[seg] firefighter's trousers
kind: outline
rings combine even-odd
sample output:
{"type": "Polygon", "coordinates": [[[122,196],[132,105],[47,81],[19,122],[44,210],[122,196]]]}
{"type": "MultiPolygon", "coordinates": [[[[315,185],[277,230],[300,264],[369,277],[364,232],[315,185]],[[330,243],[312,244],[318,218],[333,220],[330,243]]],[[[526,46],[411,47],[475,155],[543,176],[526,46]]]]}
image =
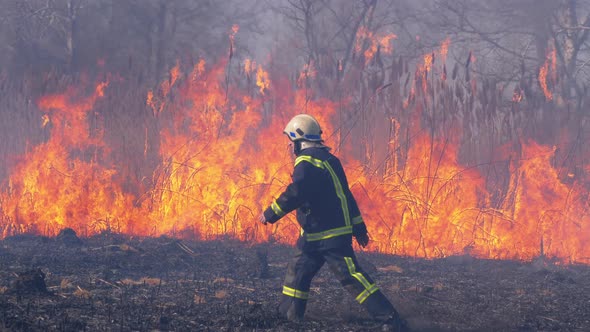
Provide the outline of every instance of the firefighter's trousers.
{"type": "Polygon", "coordinates": [[[391,303],[379,289],[372,279],[359,266],[352,247],[348,246],[344,248],[339,248],[310,252],[298,251],[289,264],[283,287],[281,303],[279,307],[279,312],[291,320],[303,319],[307,302],[309,295],[310,285],[313,278],[325,262],[343,286],[375,319],[384,320],[397,314],[391,303]]]}

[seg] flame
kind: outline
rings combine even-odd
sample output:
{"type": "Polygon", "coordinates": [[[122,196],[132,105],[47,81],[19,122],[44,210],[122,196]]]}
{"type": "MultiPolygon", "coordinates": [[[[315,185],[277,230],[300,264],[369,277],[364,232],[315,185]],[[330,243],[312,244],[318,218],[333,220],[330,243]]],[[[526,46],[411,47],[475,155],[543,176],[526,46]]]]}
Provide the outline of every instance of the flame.
{"type": "Polygon", "coordinates": [[[136,217],[133,210],[127,208],[132,205],[132,196],[124,194],[114,178],[116,171],[103,165],[109,154],[109,149],[104,143],[101,130],[91,131],[88,125],[88,118],[96,101],[104,96],[108,82],[101,82],[96,86],[92,95],[85,97],[78,95],[72,88],[63,94],[46,96],[40,99],[38,103],[40,109],[52,118],[51,136],[49,140],[35,147],[24,155],[10,178],[8,191],[2,193],[1,198],[4,224],[2,230],[4,237],[15,232],[37,232],[54,236],[62,227],[72,227],[82,234],[90,234],[107,229],[131,233],[145,231],[140,227],[135,228],[136,217]]]}
{"type": "Polygon", "coordinates": [[[546,99],[550,101],[550,100],[554,99],[553,98],[552,94],[547,85],[547,77],[548,63],[546,63],[540,68],[539,72],[538,79],[546,99]]]}
{"type": "MultiPolygon", "coordinates": [[[[510,259],[531,259],[541,254],[572,262],[590,262],[590,233],[584,231],[590,223],[586,201],[588,190],[572,176],[565,184],[560,174],[570,174],[554,165],[555,148],[523,139],[518,148],[493,151],[497,160],[506,160],[507,188],[496,188],[478,168],[463,165],[459,159],[461,128],[451,128],[452,140],[429,135],[420,126],[421,103],[413,103],[415,96],[431,87],[412,85],[403,106],[412,117],[409,128],[402,128],[403,119],[387,118],[392,134],[385,140],[388,153],[383,172],[376,172],[354,148],[370,145],[365,139],[339,147],[340,109],[352,108],[354,97],[336,101],[321,98],[311,89],[298,89],[295,82],[279,75],[272,77],[254,61],[245,61],[239,75],[256,73],[257,91],[242,90],[238,84],[229,88],[226,80],[230,58],[210,64],[201,60],[184,74],[178,62],[159,86],[146,94],[146,103],[159,130],[153,138],[146,126],[137,128],[143,158],[147,159],[151,149],[157,149],[156,163],[145,190],[137,194],[124,186],[122,180],[126,165],[114,161],[113,150],[117,148],[106,143],[104,131],[106,125],[96,104],[112,93],[108,82],[100,82],[88,88],[79,85],[59,94],[45,96],[37,102],[49,138],[21,155],[0,192],[0,232],[5,236],[26,232],[54,235],[64,227],[70,227],[85,236],[108,230],[147,236],[166,234],[182,237],[209,239],[225,236],[256,242],[272,240],[292,244],[300,233],[292,213],[274,225],[265,227],[256,222],[258,214],[289,184],[293,161],[281,130],[290,117],[301,112],[312,114],[322,123],[327,146],[338,147],[351,186],[369,228],[372,241],[368,249],[380,252],[431,258],[467,253],[478,257],[510,259]]],[[[415,76],[426,82],[427,73],[435,71],[437,52],[426,54],[417,67],[415,76]]],[[[316,74],[311,65],[304,67],[298,81],[316,74]]],[[[439,52],[441,60],[447,54],[449,43],[444,41],[439,52]]],[[[377,159],[372,150],[368,158],[377,159]]]]}
{"type": "Polygon", "coordinates": [[[396,35],[392,33],[386,34],[376,34],[365,26],[361,26],[358,31],[356,37],[354,49],[356,53],[362,53],[364,56],[366,66],[375,56],[378,49],[385,54],[391,54],[393,51],[392,39],[397,39],[396,35]]]}
{"type": "Polygon", "coordinates": [[[46,114],[45,113],[42,117],[42,123],[41,127],[44,128],[50,121],[50,119],[48,115],[46,114]]]}
{"type": "Polygon", "coordinates": [[[432,69],[434,58],[434,53],[432,53],[424,55],[422,67],[421,65],[418,69],[419,76],[422,84],[422,90],[424,94],[427,94],[428,82],[428,74],[432,69]]]}
{"type": "Polygon", "coordinates": [[[373,228],[371,249],[383,252],[396,252],[406,255],[426,257],[443,257],[452,253],[463,252],[472,245],[475,240],[471,232],[476,223],[479,211],[472,208],[478,205],[478,192],[484,189],[484,180],[475,170],[467,170],[459,166],[456,147],[436,140],[422,134],[417,139],[416,147],[410,151],[406,168],[402,171],[392,169],[387,173],[392,174],[382,181],[377,182],[363,174],[354,174],[353,191],[364,208],[366,219],[372,221],[373,228]],[[381,204],[385,200],[389,204],[381,204]],[[431,163],[434,158],[436,164],[431,163]]]}
{"type": "Polygon", "coordinates": [[[556,71],[557,69],[556,56],[556,52],[555,48],[551,48],[548,52],[546,59],[543,65],[539,70],[538,80],[544,94],[545,98],[549,101],[553,100],[553,95],[548,85],[547,79],[549,74],[551,75],[554,85],[557,79],[557,75],[556,71]]]}
{"type": "Polygon", "coordinates": [[[517,103],[521,102],[524,96],[523,93],[522,89],[518,88],[520,87],[515,87],[514,91],[513,92],[512,101],[516,103],[517,103]]]}
{"type": "Polygon", "coordinates": [[[514,247],[519,247],[522,256],[529,258],[539,255],[540,249],[546,255],[552,257],[564,257],[571,261],[589,256],[584,244],[589,242],[590,235],[583,231],[584,225],[588,219],[588,212],[585,206],[585,199],[580,192],[574,191],[559,180],[558,170],[550,164],[555,152],[555,147],[543,146],[531,140],[523,144],[522,159],[514,159],[510,166],[511,176],[509,195],[502,208],[505,221],[490,224],[488,229],[497,241],[502,241],[511,245],[504,248],[494,248],[493,252],[498,255],[504,255],[514,247]]]}
{"type": "Polygon", "coordinates": [[[197,81],[201,75],[203,75],[205,68],[205,61],[202,59],[200,59],[194,66],[192,71],[190,77],[192,81],[197,81]]]}
{"type": "Polygon", "coordinates": [[[311,79],[315,78],[317,74],[316,70],[312,62],[308,64],[304,64],[303,68],[300,72],[297,80],[297,84],[300,88],[301,87],[307,86],[307,82],[311,79]]]}
{"type": "Polygon", "coordinates": [[[258,66],[256,74],[256,84],[259,88],[260,94],[264,94],[266,90],[268,90],[270,86],[270,81],[268,73],[262,67],[258,66]]]}
{"type": "Polygon", "coordinates": [[[256,63],[257,62],[250,59],[245,59],[243,63],[243,68],[247,78],[250,79],[252,73],[256,72],[256,85],[259,89],[259,91],[263,96],[270,87],[270,80],[268,72],[264,70],[261,66],[256,63]]]}
{"type": "Polygon", "coordinates": [[[446,60],[451,40],[450,37],[446,37],[441,44],[440,50],[439,52],[441,56],[441,57],[443,64],[446,60]]]}
{"type": "MultiPolygon", "coordinates": [[[[431,72],[431,78],[434,67],[435,58],[441,59],[441,61],[437,61],[442,65],[441,76],[443,81],[446,80],[445,62],[450,44],[450,38],[447,37],[441,44],[439,50],[434,52],[428,53],[423,56],[423,62],[417,66],[415,74],[415,78],[414,85],[417,81],[421,83],[422,93],[427,95],[428,91],[428,76],[431,72]]],[[[410,101],[410,97],[413,97],[415,93],[415,87],[413,87],[408,98],[404,103],[404,109],[408,106],[410,101]]]]}
{"type": "MultiPolygon", "coordinates": [[[[162,98],[157,101],[152,90],[148,90],[146,98],[146,105],[152,109],[153,114],[157,116],[164,108],[167,103],[163,102],[169,94],[172,88],[178,79],[181,73],[180,70],[180,64],[178,61],[175,66],[170,70],[169,75],[169,79],[164,81],[160,85],[160,91],[162,98]]],[[[200,61],[195,67],[192,74],[193,76],[199,74],[198,70],[201,65],[200,61]]]]}
{"type": "Polygon", "coordinates": [[[235,36],[239,30],[239,25],[235,24],[233,25],[232,25],[229,37],[233,45],[235,40],[235,36]]]}
{"type": "Polygon", "coordinates": [[[248,76],[253,72],[253,68],[255,68],[256,64],[255,62],[248,58],[244,60],[244,71],[248,76]]]}

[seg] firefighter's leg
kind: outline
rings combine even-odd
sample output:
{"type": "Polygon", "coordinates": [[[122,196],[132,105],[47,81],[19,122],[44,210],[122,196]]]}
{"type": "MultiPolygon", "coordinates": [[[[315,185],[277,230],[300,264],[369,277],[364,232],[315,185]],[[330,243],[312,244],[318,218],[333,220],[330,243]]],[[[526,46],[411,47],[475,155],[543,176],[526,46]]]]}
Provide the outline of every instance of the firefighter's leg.
{"type": "Polygon", "coordinates": [[[279,307],[279,312],[284,315],[290,320],[299,320],[303,318],[309,294],[310,285],[313,278],[325,262],[324,258],[318,254],[312,254],[299,251],[289,264],[283,287],[281,303],[279,307]]]}
{"type": "Polygon", "coordinates": [[[333,250],[323,254],[331,270],[337,277],[346,290],[355,297],[356,301],[364,307],[375,319],[384,321],[399,316],[391,303],[379,289],[375,283],[367,273],[359,266],[352,247],[343,249],[333,250]]]}

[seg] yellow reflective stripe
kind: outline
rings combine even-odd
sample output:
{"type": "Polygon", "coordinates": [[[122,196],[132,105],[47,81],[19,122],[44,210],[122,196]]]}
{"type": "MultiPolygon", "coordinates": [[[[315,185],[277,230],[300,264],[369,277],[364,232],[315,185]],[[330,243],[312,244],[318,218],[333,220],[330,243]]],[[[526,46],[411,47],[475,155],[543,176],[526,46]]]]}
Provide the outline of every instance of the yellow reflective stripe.
{"type": "Polygon", "coordinates": [[[359,215],[359,216],[353,218],[352,221],[353,224],[360,224],[364,222],[362,216],[359,215]]]}
{"type": "Polygon", "coordinates": [[[379,288],[375,285],[377,284],[372,284],[369,289],[367,289],[362,292],[356,297],[356,301],[361,304],[372,294],[376,292],[379,288]]]}
{"type": "Polygon", "coordinates": [[[368,281],[361,273],[357,272],[353,261],[351,257],[344,257],[346,263],[350,274],[362,284],[365,289],[368,289],[371,285],[368,281]]]}
{"type": "Polygon", "coordinates": [[[285,215],[285,213],[278,204],[277,204],[275,200],[271,205],[271,207],[273,211],[277,216],[281,217],[285,215]]]}
{"type": "Polygon", "coordinates": [[[300,162],[305,161],[306,161],[319,168],[324,168],[324,166],[321,160],[314,158],[310,156],[303,155],[296,158],[295,165],[296,167],[300,162]]]}
{"type": "Polygon", "coordinates": [[[324,161],[323,163],[330,173],[335,187],[336,193],[340,200],[343,213],[345,220],[345,225],[350,226],[350,217],[348,209],[348,205],[347,200],[345,195],[340,181],[338,177],[333,169],[327,161],[324,161]]]}
{"type": "Polygon", "coordinates": [[[283,294],[289,296],[296,298],[307,300],[309,296],[309,293],[295,289],[285,286],[283,286],[283,294]]]}
{"type": "Polygon", "coordinates": [[[317,241],[326,239],[334,237],[352,233],[352,226],[345,226],[343,227],[336,228],[321,232],[313,233],[307,233],[306,232],[305,237],[307,241],[317,241]]]}
{"type": "Polygon", "coordinates": [[[345,220],[345,227],[336,228],[321,232],[305,234],[308,241],[317,241],[352,233],[351,221],[348,208],[348,203],[341,183],[336,173],[329,163],[309,156],[304,155],[296,158],[295,165],[296,167],[301,161],[306,161],[319,168],[328,170],[331,176],[335,189],[337,195],[340,200],[344,218],[345,220]]]}

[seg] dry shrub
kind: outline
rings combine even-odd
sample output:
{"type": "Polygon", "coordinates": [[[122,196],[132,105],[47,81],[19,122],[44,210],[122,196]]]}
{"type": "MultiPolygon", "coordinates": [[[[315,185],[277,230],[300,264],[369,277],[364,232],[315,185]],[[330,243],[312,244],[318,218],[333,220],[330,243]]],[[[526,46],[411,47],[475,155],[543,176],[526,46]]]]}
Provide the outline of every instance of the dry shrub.
{"type": "Polygon", "coordinates": [[[158,286],[165,283],[159,278],[142,277],[138,280],[135,280],[127,278],[120,281],[120,283],[124,284],[125,285],[139,285],[158,286]]]}
{"type": "Polygon", "coordinates": [[[219,277],[215,279],[214,279],[213,283],[215,284],[220,283],[233,283],[234,281],[233,279],[224,277],[219,277]]]}
{"type": "Polygon", "coordinates": [[[228,295],[228,291],[226,290],[217,290],[214,297],[218,299],[223,299],[227,297],[228,295]]]}
{"type": "Polygon", "coordinates": [[[198,295],[200,294],[196,294],[195,293],[193,302],[196,304],[203,304],[207,303],[207,302],[204,296],[198,295]]]}
{"type": "Polygon", "coordinates": [[[92,296],[91,292],[82,288],[78,286],[77,287],[76,291],[74,291],[73,295],[80,298],[87,299],[91,298],[92,296]]]}
{"type": "Polygon", "coordinates": [[[400,267],[396,265],[388,265],[388,266],[376,268],[380,271],[384,272],[388,272],[403,273],[403,269],[400,267]]]}
{"type": "Polygon", "coordinates": [[[66,278],[63,278],[60,283],[60,287],[62,290],[70,288],[74,288],[74,286],[71,282],[71,281],[66,278]]]}

